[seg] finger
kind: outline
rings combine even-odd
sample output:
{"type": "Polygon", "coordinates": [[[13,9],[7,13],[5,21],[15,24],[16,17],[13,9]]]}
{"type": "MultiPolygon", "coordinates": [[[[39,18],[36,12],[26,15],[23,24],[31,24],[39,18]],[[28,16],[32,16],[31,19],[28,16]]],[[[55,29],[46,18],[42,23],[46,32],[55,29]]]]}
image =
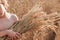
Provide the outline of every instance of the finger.
{"type": "Polygon", "coordinates": [[[11,38],[7,38],[7,40],[11,40],[11,38]]]}
{"type": "Polygon", "coordinates": [[[13,36],[13,40],[16,40],[17,39],[15,35],[13,36]]]}
{"type": "Polygon", "coordinates": [[[17,31],[16,35],[17,34],[16,36],[19,40],[21,37],[20,33],[18,33],[17,31]]]}
{"type": "Polygon", "coordinates": [[[19,36],[21,36],[21,34],[17,32],[15,33],[19,36]]]}
{"type": "Polygon", "coordinates": [[[7,39],[8,40],[12,40],[12,38],[8,36],[7,39]]]}
{"type": "Polygon", "coordinates": [[[14,40],[12,36],[11,40],[14,40]]]}
{"type": "Polygon", "coordinates": [[[12,40],[12,38],[8,38],[8,40],[12,40]]]}
{"type": "Polygon", "coordinates": [[[16,34],[16,38],[19,39],[21,37],[17,35],[16,34]]]}

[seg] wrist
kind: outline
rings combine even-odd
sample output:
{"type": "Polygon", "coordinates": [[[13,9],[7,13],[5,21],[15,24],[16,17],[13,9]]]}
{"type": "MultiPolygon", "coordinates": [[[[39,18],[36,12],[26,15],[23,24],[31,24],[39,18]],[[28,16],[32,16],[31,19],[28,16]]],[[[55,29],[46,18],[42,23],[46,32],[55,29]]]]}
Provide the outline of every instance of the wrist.
{"type": "Polygon", "coordinates": [[[11,33],[9,32],[13,30],[11,30],[5,30],[7,36],[9,33],[11,33]]]}

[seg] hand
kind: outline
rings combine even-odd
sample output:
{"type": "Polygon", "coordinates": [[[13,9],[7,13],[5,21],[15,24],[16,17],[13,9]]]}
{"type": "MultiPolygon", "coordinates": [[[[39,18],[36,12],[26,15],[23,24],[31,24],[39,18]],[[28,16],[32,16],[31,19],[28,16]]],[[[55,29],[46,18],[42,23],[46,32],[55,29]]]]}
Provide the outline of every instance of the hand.
{"type": "Polygon", "coordinates": [[[7,30],[7,33],[8,39],[15,40],[19,39],[21,36],[18,32],[15,32],[11,30],[7,30]]]}

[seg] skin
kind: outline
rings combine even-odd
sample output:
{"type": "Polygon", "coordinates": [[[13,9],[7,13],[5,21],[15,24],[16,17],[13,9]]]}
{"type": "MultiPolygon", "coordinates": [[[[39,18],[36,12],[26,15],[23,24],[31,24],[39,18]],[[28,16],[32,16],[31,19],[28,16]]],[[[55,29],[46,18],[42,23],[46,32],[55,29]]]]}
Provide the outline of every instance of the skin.
{"type": "Polygon", "coordinates": [[[17,32],[12,31],[14,30],[8,30],[7,28],[11,27],[15,22],[19,21],[17,16],[15,14],[11,14],[7,12],[3,4],[0,4],[0,37],[7,35],[10,40],[16,40],[20,38],[20,34],[17,32]]]}

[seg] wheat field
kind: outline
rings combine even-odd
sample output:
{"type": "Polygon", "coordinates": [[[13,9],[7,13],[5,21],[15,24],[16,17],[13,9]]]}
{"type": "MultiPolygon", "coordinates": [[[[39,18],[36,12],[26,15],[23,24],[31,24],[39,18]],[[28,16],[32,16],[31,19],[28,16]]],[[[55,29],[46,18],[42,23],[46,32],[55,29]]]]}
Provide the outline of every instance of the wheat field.
{"type": "MultiPolygon", "coordinates": [[[[54,32],[56,33],[56,37],[55,40],[59,40],[60,40],[60,25],[59,21],[60,23],[59,17],[60,19],[60,0],[8,0],[8,2],[10,6],[8,10],[8,11],[17,15],[19,19],[24,19],[22,18],[26,16],[25,15],[29,13],[31,10],[33,14],[34,13],[32,16],[32,19],[29,20],[31,21],[30,25],[31,23],[34,24],[34,27],[31,29],[22,34],[22,38],[21,36],[20,40],[54,40],[53,38],[51,39],[47,38],[50,36],[52,37],[52,35],[55,35],[54,32]],[[39,6],[35,7],[35,6],[36,4],[39,5],[39,6]],[[46,24],[48,28],[45,29],[45,28],[46,24]],[[49,28],[52,30],[47,29],[49,28]],[[33,9],[34,6],[35,8],[33,9]],[[39,32],[42,31],[41,33],[39,32]],[[39,7],[39,8],[38,9],[38,7],[39,7]],[[42,10],[39,10],[40,9],[42,10]],[[35,10],[35,11],[34,12],[34,10],[35,10]],[[57,30],[56,31],[56,29],[57,29],[57,30]],[[46,34],[46,32],[47,32],[47,33],[46,34]]],[[[29,22],[26,22],[26,26],[27,26],[29,22]]],[[[28,17],[28,16],[27,15],[27,17],[28,17]]],[[[27,20],[27,19],[26,18],[26,20],[27,20]]]]}

